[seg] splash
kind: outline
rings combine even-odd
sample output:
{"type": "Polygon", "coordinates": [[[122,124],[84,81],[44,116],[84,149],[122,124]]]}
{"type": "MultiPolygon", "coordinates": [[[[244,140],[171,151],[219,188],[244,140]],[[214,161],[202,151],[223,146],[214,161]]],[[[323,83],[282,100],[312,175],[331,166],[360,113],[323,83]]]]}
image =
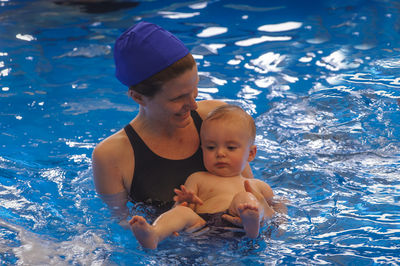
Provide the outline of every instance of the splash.
{"type": "Polygon", "coordinates": [[[107,262],[107,255],[111,251],[111,247],[103,241],[103,239],[96,233],[90,230],[80,235],[76,235],[69,240],[65,241],[58,241],[55,239],[46,239],[42,236],[29,231],[20,226],[14,225],[0,219],[0,226],[15,233],[20,243],[20,245],[16,247],[11,247],[0,242],[0,250],[4,253],[12,253],[16,255],[18,265],[67,265],[71,264],[86,265],[102,265],[107,262]]]}

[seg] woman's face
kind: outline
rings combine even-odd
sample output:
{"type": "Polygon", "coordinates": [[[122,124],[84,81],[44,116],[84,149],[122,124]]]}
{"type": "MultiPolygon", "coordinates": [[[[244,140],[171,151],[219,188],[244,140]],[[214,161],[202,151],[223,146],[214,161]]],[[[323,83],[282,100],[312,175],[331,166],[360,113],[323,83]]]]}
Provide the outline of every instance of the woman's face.
{"type": "Polygon", "coordinates": [[[183,128],[190,124],[191,120],[190,111],[197,109],[197,104],[195,100],[199,91],[197,87],[199,79],[198,76],[197,67],[196,65],[190,70],[188,70],[181,75],[167,82],[162,86],[161,90],[152,97],[145,97],[145,107],[146,115],[152,120],[170,127],[183,128]]]}

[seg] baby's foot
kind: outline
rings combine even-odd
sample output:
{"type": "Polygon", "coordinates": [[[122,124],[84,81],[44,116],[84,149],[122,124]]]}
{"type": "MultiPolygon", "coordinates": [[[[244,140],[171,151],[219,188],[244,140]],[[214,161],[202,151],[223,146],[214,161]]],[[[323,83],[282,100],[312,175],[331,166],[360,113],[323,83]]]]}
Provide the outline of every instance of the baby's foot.
{"type": "Polygon", "coordinates": [[[260,211],[258,207],[259,206],[252,205],[248,203],[243,203],[245,204],[240,204],[238,207],[239,215],[242,221],[243,226],[246,233],[247,237],[251,238],[255,238],[258,236],[260,228],[260,211]]]}
{"type": "Polygon", "coordinates": [[[132,230],[136,238],[143,247],[151,249],[155,249],[157,247],[158,241],[158,237],[152,225],[148,224],[144,218],[140,216],[135,216],[128,222],[131,226],[131,230],[132,230]]]}

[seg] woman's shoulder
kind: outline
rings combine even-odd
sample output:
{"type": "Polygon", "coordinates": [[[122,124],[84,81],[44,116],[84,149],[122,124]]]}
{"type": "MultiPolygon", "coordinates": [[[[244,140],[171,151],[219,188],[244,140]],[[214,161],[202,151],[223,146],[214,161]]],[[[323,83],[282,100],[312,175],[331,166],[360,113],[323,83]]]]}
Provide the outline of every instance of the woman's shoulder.
{"type": "Polygon", "coordinates": [[[205,118],[209,112],[222,105],[226,104],[225,102],[218,100],[202,100],[204,101],[200,101],[196,104],[198,104],[198,108],[196,110],[202,119],[206,119],[205,118]]]}
{"type": "Polygon", "coordinates": [[[121,130],[116,133],[101,141],[95,148],[92,155],[92,159],[93,175],[97,192],[101,194],[114,194],[126,189],[130,184],[129,178],[132,177],[133,162],[132,158],[133,154],[132,149],[130,149],[129,140],[123,130],[121,130]],[[123,184],[129,184],[126,186],[123,184]]]}
{"type": "Polygon", "coordinates": [[[93,157],[95,157],[99,159],[104,158],[111,158],[109,157],[115,158],[123,155],[123,151],[127,150],[127,147],[130,147],[129,140],[123,130],[121,130],[103,140],[98,144],[96,146],[93,152],[93,157]]]}

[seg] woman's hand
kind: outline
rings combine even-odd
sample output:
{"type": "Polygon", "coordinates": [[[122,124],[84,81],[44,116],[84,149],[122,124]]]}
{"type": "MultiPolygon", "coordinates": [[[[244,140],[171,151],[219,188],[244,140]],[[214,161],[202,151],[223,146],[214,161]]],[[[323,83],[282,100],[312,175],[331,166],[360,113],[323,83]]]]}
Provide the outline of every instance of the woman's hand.
{"type": "Polygon", "coordinates": [[[188,203],[189,204],[198,204],[202,205],[203,203],[203,201],[196,195],[191,191],[187,189],[186,189],[184,185],[181,185],[180,188],[182,189],[174,189],[175,194],[176,194],[173,198],[176,204],[180,204],[184,202],[188,203]]]}

